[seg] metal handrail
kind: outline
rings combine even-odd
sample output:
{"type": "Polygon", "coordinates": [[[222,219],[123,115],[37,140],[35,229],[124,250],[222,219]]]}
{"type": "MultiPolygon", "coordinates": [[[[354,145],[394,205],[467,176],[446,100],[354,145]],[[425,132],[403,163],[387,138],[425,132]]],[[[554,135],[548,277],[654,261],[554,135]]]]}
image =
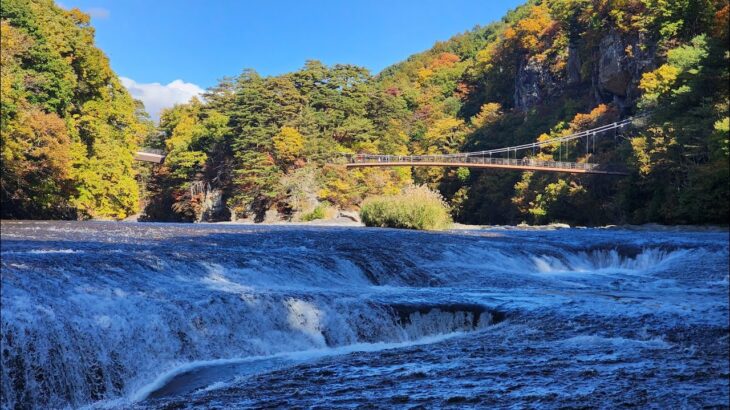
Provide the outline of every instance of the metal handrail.
{"type": "Polygon", "coordinates": [[[433,155],[388,155],[366,154],[357,154],[348,156],[348,163],[357,164],[369,163],[400,164],[428,163],[479,164],[522,166],[590,170],[596,169],[599,165],[594,163],[583,163],[560,161],[552,161],[538,160],[531,158],[512,159],[500,158],[475,157],[467,154],[433,155]]]}
{"type": "Polygon", "coordinates": [[[489,150],[462,153],[446,154],[410,155],[347,154],[343,154],[349,164],[372,164],[377,163],[387,165],[395,165],[402,164],[406,166],[416,163],[431,163],[463,165],[474,164],[485,164],[501,166],[508,166],[544,168],[573,169],[590,171],[599,169],[599,164],[583,162],[551,161],[538,160],[533,158],[493,158],[492,154],[510,153],[528,149],[533,149],[587,137],[594,137],[598,134],[624,127],[639,119],[646,117],[649,113],[645,113],[606,125],[560,137],[550,139],[543,141],[489,150]]]}

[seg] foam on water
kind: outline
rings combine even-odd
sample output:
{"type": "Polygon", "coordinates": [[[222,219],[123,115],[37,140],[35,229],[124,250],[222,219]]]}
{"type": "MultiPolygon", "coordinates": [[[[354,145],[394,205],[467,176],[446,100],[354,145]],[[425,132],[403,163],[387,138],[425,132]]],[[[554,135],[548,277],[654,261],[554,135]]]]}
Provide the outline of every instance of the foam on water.
{"type": "Polygon", "coordinates": [[[532,256],[531,258],[537,271],[543,273],[570,272],[593,272],[607,271],[638,272],[661,268],[662,265],[687,256],[690,251],[686,249],[670,251],[659,248],[644,248],[634,256],[621,254],[617,249],[595,250],[584,252],[570,252],[557,256],[548,255],[532,256]]]}
{"type": "MultiPolygon", "coordinates": [[[[629,290],[649,290],[660,299],[630,305],[632,315],[644,315],[684,291],[678,281],[696,280],[673,274],[671,288],[660,275],[672,269],[683,273],[682,264],[723,264],[728,246],[720,239],[694,241],[686,237],[655,243],[631,233],[603,233],[595,239],[592,232],[582,233],[586,246],[547,241],[542,237],[510,232],[490,237],[422,234],[382,230],[282,229],[259,230],[217,226],[3,223],[2,228],[2,407],[75,407],[97,403],[119,408],[167,387],[170,392],[201,389],[246,372],[239,365],[255,363],[257,371],[335,355],[404,348],[425,343],[435,343],[458,334],[490,332],[489,326],[519,312],[555,309],[612,312],[603,302],[613,298],[575,293],[588,288],[629,300],[638,300],[629,290]],[[191,385],[168,385],[190,373],[191,385]]],[[[720,275],[706,268],[702,285],[713,282],[727,288],[727,269],[720,275]]],[[[689,296],[685,300],[710,306],[718,301],[689,296]]],[[[570,344],[599,343],[579,335],[570,344]]],[[[708,315],[697,320],[716,320],[708,315]]]]}
{"type": "Polygon", "coordinates": [[[594,335],[580,335],[561,341],[563,344],[589,350],[593,348],[597,345],[608,345],[620,347],[629,346],[637,346],[656,349],[667,349],[672,346],[661,338],[653,338],[645,340],[616,337],[610,338],[594,335]]]}

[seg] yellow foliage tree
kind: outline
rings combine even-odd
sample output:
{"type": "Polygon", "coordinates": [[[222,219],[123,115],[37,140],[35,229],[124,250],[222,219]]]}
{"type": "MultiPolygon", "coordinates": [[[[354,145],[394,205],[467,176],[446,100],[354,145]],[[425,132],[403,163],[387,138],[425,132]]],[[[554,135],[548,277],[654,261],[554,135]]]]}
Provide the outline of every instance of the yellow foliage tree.
{"type": "Polygon", "coordinates": [[[493,123],[502,115],[501,109],[503,109],[499,103],[486,103],[481,106],[480,112],[471,119],[471,123],[475,128],[480,128],[493,123]]]}
{"type": "Polygon", "coordinates": [[[422,145],[423,151],[429,153],[453,153],[463,144],[466,134],[463,120],[456,118],[450,117],[436,120],[426,133],[422,145]]]}
{"type": "Polygon", "coordinates": [[[300,158],[303,152],[305,140],[301,133],[293,127],[283,126],[273,138],[273,142],[276,158],[285,163],[290,164],[300,158]]]}
{"type": "Polygon", "coordinates": [[[580,113],[575,115],[569,126],[569,133],[572,132],[579,131],[599,126],[602,121],[606,121],[617,120],[619,115],[618,111],[616,109],[605,104],[600,104],[586,114],[580,113]]]}
{"type": "Polygon", "coordinates": [[[514,26],[505,30],[504,36],[506,40],[516,41],[519,46],[526,51],[535,52],[539,52],[541,39],[549,27],[553,24],[548,7],[545,4],[531,7],[529,17],[518,20],[514,26]]]}
{"type": "Polygon", "coordinates": [[[680,69],[668,64],[664,64],[657,69],[643,74],[639,86],[644,92],[643,99],[646,103],[650,103],[654,102],[662,95],[669,92],[672,88],[680,73],[680,69]]]}

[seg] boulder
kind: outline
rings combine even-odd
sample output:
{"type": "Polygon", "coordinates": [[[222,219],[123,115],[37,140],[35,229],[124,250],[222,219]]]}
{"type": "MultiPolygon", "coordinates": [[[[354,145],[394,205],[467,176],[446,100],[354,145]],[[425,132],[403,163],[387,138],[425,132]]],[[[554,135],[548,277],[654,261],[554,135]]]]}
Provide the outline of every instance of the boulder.
{"type": "Polygon", "coordinates": [[[208,188],[204,193],[204,196],[201,205],[201,212],[198,221],[214,222],[230,220],[231,214],[223,199],[223,194],[221,190],[217,189],[212,189],[208,188]]]}
{"type": "Polygon", "coordinates": [[[266,223],[274,223],[281,222],[282,220],[280,216],[278,211],[275,209],[270,209],[265,212],[263,222],[266,223]]]}
{"type": "Polygon", "coordinates": [[[352,211],[339,211],[338,216],[338,218],[344,218],[360,223],[361,221],[360,217],[358,212],[352,211]]]}

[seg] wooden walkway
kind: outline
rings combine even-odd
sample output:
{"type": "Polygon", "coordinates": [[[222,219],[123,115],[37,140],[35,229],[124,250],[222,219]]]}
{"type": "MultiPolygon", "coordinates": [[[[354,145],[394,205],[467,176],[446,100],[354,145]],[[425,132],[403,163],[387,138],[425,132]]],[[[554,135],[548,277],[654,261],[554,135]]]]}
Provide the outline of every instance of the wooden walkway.
{"type": "Polygon", "coordinates": [[[558,172],[579,174],[624,175],[628,175],[625,171],[618,169],[608,169],[597,164],[553,161],[543,161],[526,158],[522,159],[486,158],[462,155],[424,156],[402,156],[380,155],[367,155],[360,154],[347,157],[345,166],[349,168],[366,167],[392,167],[405,166],[409,167],[418,166],[484,168],[532,171],[558,172]]]}
{"type": "Polygon", "coordinates": [[[165,157],[164,153],[158,152],[137,151],[134,156],[134,160],[144,162],[156,163],[158,164],[163,162],[165,157]]]}

